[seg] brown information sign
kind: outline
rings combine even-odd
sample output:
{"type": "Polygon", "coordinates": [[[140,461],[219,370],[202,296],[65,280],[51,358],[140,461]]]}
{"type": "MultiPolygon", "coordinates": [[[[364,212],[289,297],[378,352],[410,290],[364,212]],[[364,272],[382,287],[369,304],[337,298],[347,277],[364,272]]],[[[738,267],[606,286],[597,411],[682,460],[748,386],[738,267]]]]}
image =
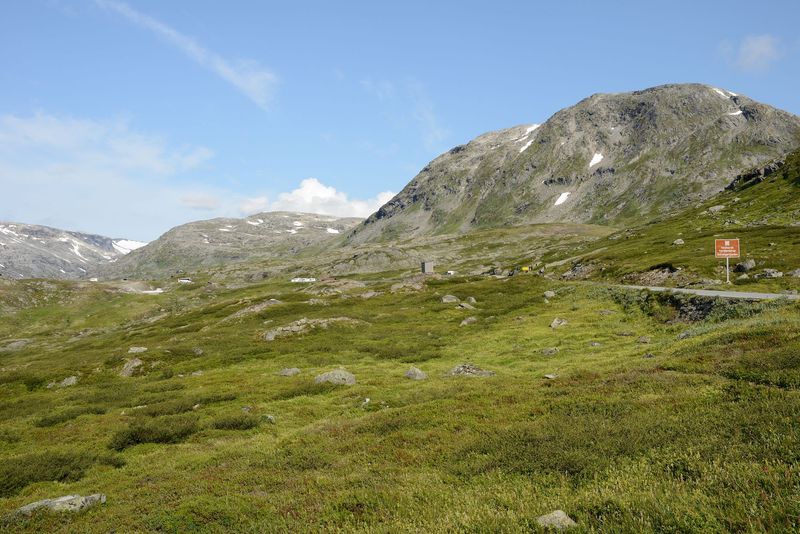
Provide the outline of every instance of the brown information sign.
{"type": "Polygon", "coordinates": [[[715,239],[715,257],[720,258],[736,258],[740,257],[740,244],[739,239],[715,239]]]}

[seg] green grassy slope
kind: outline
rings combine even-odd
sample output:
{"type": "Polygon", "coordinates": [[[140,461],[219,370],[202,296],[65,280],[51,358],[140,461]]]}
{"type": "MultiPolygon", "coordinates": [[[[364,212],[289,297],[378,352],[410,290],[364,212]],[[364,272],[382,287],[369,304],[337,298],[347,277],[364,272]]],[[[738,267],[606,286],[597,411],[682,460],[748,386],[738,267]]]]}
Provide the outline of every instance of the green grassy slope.
{"type": "Polygon", "coordinates": [[[556,283],[532,275],[506,279],[456,278],[429,281],[423,291],[360,297],[365,290],[386,291],[393,280],[382,280],[342,295],[318,297],[289,284],[267,283],[226,290],[196,284],[157,295],[133,295],[65,284],[17,283],[3,286],[0,340],[30,339],[28,347],[0,354],[0,516],[34,500],[68,494],[106,493],[109,502],[80,514],[7,519],[4,526],[22,532],[80,532],[459,531],[535,531],[535,518],[560,507],[579,523],[579,531],[791,531],[800,528],[796,489],[800,481],[800,305],[785,303],[719,305],[705,321],[689,324],[674,321],[678,312],[666,300],[576,283],[556,283]],[[304,318],[350,317],[364,323],[337,325],[270,342],[262,341],[264,331],[304,318]],[[355,387],[314,385],[314,375],[341,366],[357,375],[355,387]],[[497,372],[490,378],[449,377],[447,371],[463,361],[497,372]],[[477,299],[476,310],[460,310],[439,300],[444,293],[477,299]],[[143,373],[127,379],[117,375],[126,357],[145,361],[143,373]],[[429,380],[412,382],[402,375],[413,364],[428,372],[429,380]],[[271,297],[282,301],[259,312],[230,317],[271,297]],[[76,386],[47,389],[46,383],[80,375],[76,386]],[[274,373],[285,366],[303,369],[296,377],[280,377],[274,373]],[[555,316],[569,322],[555,331],[549,326],[555,316]],[[147,346],[147,353],[127,355],[130,346],[147,346]],[[467,315],[478,318],[476,325],[458,326],[467,315]],[[547,304],[541,296],[545,289],[558,292],[547,304]]]}

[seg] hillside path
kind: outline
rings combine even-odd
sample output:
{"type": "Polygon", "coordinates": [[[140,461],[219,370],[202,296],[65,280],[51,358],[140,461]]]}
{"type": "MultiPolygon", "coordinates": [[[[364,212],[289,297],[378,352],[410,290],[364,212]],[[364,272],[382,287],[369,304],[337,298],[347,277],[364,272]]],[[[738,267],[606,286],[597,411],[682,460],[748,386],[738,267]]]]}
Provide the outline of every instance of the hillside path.
{"type": "Polygon", "coordinates": [[[645,289],[658,292],[667,292],[691,294],[702,296],[725,298],[733,298],[753,300],[761,300],[785,298],[791,300],[800,300],[800,295],[794,294],[783,294],[733,291],[678,288],[673,288],[657,286],[617,285],[616,287],[635,289],[645,289]]]}

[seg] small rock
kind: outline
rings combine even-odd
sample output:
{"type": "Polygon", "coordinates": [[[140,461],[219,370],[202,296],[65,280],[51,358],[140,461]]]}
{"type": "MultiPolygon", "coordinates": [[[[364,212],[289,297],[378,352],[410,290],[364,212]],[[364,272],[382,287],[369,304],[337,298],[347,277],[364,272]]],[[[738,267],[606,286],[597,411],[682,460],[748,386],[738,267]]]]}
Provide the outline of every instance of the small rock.
{"type": "Polygon", "coordinates": [[[275,424],[276,422],[276,417],[273,415],[268,414],[264,416],[264,420],[269,423],[271,424],[275,424]]]}
{"type": "Polygon", "coordinates": [[[416,367],[412,367],[403,375],[407,378],[414,380],[423,380],[427,379],[427,374],[421,370],[416,367]]]}
{"type": "Polygon", "coordinates": [[[717,213],[725,208],[725,205],[716,205],[711,207],[706,210],[710,213],[717,213]]]}
{"type": "Polygon", "coordinates": [[[642,336],[637,339],[637,343],[644,344],[648,344],[652,342],[651,337],[647,336],[642,336]]]}
{"type": "Polygon", "coordinates": [[[30,516],[34,512],[41,509],[45,509],[52,512],[77,512],[99,504],[106,503],[106,496],[103,494],[93,494],[87,496],[73,495],[69,495],[53,499],[46,499],[34,502],[17,509],[15,513],[26,516],[30,516]]]}
{"type": "Polygon", "coordinates": [[[594,347],[598,347],[601,346],[601,343],[594,341],[590,343],[590,346],[594,347]]]}
{"type": "Polygon", "coordinates": [[[546,528],[552,528],[556,530],[562,530],[578,526],[577,523],[572,519],[562,510],[556,510],[548,514],[539,517],[535,520],[539,526],[546,528]]]}
{"type": "Polygon", "coordinates": [[[475,308],[474,306],[466,302],[459,303],[457,307],[461,309],[474,310],[475,308]]]}
{"type": "Polygon", "coordinates": [[[558,378],[559,375],[555,374],[545,374],[544,377],[545,378],[549,380],[553,380],[557,378],[558,378]]]}
{"type": "Polygon", "coordinates": [[[130,360],[127,360],[119,374],[120,376],[125,377],[130,377],[145,363],[138,358],[134,358],[130,360]]]}
{"type": "Polygon", "coordinates": [[[202,348],[196,347],[194,348],[193,349],[193,353],[197,356],[201,356],[204,354],[204,350],[202,348]]]}
{"type": "Polygon", "coordinates": [[[766,278],[779,278],[783,277],[783,272],[778,271],[774,269],[770,269],[768,268],[763,270],[763,277],[766,278]]]}
{"type": "Polygon", "coordinates": [[[466,301],[471,304],[476,304],[477,302],[475,298],[471,296],[467,297],[466,301]]]}
{"type": "Polygon", "coordinates": [[[198,403],[192,406],[192,410],[195,411],[199,409],[200,409],[201,405],[202,404],[198,403]]]}
{"type": "Polygon", "coordinates": [[[800,278],[800,269],[796,269],[796,270],[789,272],[788,275],[795,278],[800,278]]]}
{"type": "Polygon", "coordinates": [[[679,238],[679,239],[674,240],[672,244],[676,246],[684,245],[685,244],[684,240],[679,238]]]}
{"type": "Polygon", "coordinates": [[[556,293],[554,291],[548,290],[543,293],[544,298],[548,299],[552,299],[556,297],[556,293]]]}
{"type": "Polygon", "coordinates": [[[368,406],[370,402],[370,398],[366,397],[364,400],[361,404],[361,408],[363,409],[367,407],[368,406]]]}
{"type": "Polygon", "coordinates": [[[599,311],[600,315],[607,316],[617,313],[613,310],[603,309],[599,311]]]}
{"type": "Polygon", "coordinates": [[[745,273],[755,268],[756,264],[755,259],[748,259],[748,260],[736,264],[734,268],[734,272],[740,272],[745,273]]]}
{"type": "Polygon", "coordinates": [[[201,376],[203,375],[203,371],[199,370],[195,371],[194,371],[189,375],[192,376],[201,376]]]}
{"type": "Polygon", "coordinates": [[[444,303],[456,303],[460,302],[460,298],[459,300],[458,297],[451,295],[446,295],[441,298],[441,302],[444,303]]]}
{"type": "Polygon", "coordinates": [[[739,280],[746,280],[750,279],[750,276],[748,274],[744,273],[745,274],[742,274],[735,279],[739,280]]]}
{"type": "Polygon", "coordinates": [[[329,383],[337,385],[352,385],[356,384],[356,378],[353,374],[341,369],[330,371],[317,376],[315,379],[315,383],[329,383]]]}
{"type": "Polygon", "coordinates": [[[468,317],[461,321],[460,326],[466,326],[471,325],[477,323],[477,318],[473,316],[469,317],[468,317]]]}
{"type": "Polygon", "coordinates": [[[493,371],[484,370],[471,363],[463,363],[453,368],[447,375],[454,376],[485,377],[496,375],[493,371]]]}
{"type": "Polygon", "coordinates": [[[149,349],[146,347],[139,347],[133,346],[135,347],[130,347],[128,351],[129,354],[136,354],[145,352],[149,349]]]}
{"type": "Polygon", "coordinates": [[[682,340],[691,337],[691,333],[688,331],[683,331],[685,332],[681,332],[677,337],[677,339],[682,340]]]}
{"type": "Polygon", "coordinates": [[[253,409],[252,406],[247,405],[242,407],[242,412],[246,413],[250,413],[253,409]]]}
{"type": "Polygon", "coordinates": [[[64,379],[60,382],[52,382],[45,386],[49,389],[54,387],[58,387],[60,388],[72,386],[76,385],[78,381],[78,376],[71,376],[64,379]]]}
{"type": "Polygon", "coordinates": [[[376,297],[382,295],[382,293],[380,292],[372,291],[368,291],[362,294],[359,296],[363,299],[368,299],[376,297]]]}
{"type": "Polygon", "coordinates": [[[656,356],[652,353],[648,352],[643,355],[643,358],[648,359],[654,358],[656,356]]]}
{"type": "Polygon", "coordinates": [[[546,356],[549,356],[557,354],[560,350],[556,347],[548,347],[550,348],[546,348],[542,349],[541,353],[546,356]]]}
{"type": "Polygon", "coordinates": [[[285,368],[276,373],[280,376],[289,377],[294,376],[300,373],[302,371],[298,368],[285,368]]]}
{"type": "Polygon", "coordinates": [[[616,335],[622,337],[630,337],[634,335],[634,333],[629,331],[620,331],[622,332],[617,332],[616,335]]]}
{"type": "Polygon", "coordinates": [[[555,329],[563,326],[568,324],[568,320],[556,317],[551,323],[550,326],[553,329],[555,329]]]}

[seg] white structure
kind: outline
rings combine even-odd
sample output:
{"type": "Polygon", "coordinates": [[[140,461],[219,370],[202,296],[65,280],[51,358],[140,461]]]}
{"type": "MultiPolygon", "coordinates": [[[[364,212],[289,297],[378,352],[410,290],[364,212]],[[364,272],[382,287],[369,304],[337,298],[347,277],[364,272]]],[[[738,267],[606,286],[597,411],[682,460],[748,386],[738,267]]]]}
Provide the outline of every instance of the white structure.
{"type": "Polygon", "coordinates": [[[188,284],[193,283],[192,279],[188,278],[180,278],[178,281],[179,283],[184,284],[188,284]]]}
{"type": "Polygon", "coordinates": [[[308,277],[296,277],[289,280],[293,283],[310,283],[315,282],[318,280],[316,278],[308,277]]]}

